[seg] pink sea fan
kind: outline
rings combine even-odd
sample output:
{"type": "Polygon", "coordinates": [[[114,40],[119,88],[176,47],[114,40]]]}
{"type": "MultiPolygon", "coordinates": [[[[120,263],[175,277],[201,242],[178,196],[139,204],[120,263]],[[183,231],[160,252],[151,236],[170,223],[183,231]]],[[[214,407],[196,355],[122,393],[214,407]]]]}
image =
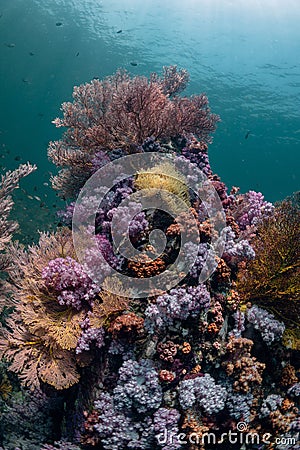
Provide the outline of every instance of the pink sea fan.
{"type": "Polygon", "coordinates": [[[164,75],[161,79],[156,74],[152,74],[149,79],[142,76],[130,77],[125,71],[118,71],[114,76],[108,77],[102,81],[95,79],[90,82],[74,88],[73,95],[73,102],[66,102],[62,104],[63,119],[56,119],[52,122],[58,127],[67,127],[62,139],[49,144],[48,154],[53,163],[63,168],[59,175],[53,178],[53,186],[67,196],[75,195],[91,173],[95,156],[100,151],[111,152],[115,149],[122,149],[128,153],[132,153],[150,136],[157,140],[166,141],[188,133],[193,134],[204,142],[208,142],[219,118],[210,112],[207,97],[203,94],[188,98],[175,95],[186,85],[187,73],[173,66],[164,69],[164,75]]]}

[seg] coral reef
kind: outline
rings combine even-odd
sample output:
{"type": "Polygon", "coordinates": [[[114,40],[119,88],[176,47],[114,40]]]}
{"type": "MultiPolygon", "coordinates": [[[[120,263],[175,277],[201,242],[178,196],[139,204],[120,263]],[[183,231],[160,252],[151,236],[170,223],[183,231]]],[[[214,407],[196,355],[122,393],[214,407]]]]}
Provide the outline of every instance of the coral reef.
{"type": "Polygon", "coordinates": [[[17,225],[7,220],[13,203],[10,195],[22,176],[29,174],[35,168],[27,164],[1,178],[0,196],[1,304],[6,312],[1,315],[0,342],[0,419],[0,447],[10,450],[25,449],[185,450],[281,449],[280,439],[290,439],[291,448],[298,448],[300,391],[299,380],[299,193],[274,206],[265,200],[261,193],[252,191],[242,194],[234,186],[230,191],[210,166],[207,148],[219,117],[210,112],[206,95],[199,95],[188,98],[180,95],[188,80],[187,72],[173,66],[164,68],[163,76],[131,77],[125,72],[73,88],[73,101],[62,104],[63,118],[53,121],[57,127],[66,127],[61,139],[49,144],[49,157],[61,171],[51,180],[59,195],[70,200],[64,211],[59,211],[60,223],[53,233],[41,233],[38,242],[26,247],[11,239],[17,225]],[[72,221],[74,214],[82,218],[94,210],[92,244],[83,252],[84,242],[73,239],[77,229],[72,221]],[[99,170],[113,180],[113,187],[98,185],[80,202],[74,202],[80,190],[99,170]],[[145,156],[154,164],[140,167],[127,175],[122,157],[145,156]],[[260,446],[245,440],[248,432],[258,437],[260,446]],[[198,169],[201,173],[201,186],[193,189],[198,169]],[[236,433],[239,444],[230,441],[228,432],[236,433]],[[157,162],[155,157],[168,154],[168,162],[157,162]],[[156,282],[166,273],[165,286],[156,282]],[[216,193],[218,208],[212,201],[212,192],[216,193]],[[120,232],[119,241],[113,231],[116,226],[120,232]]]}

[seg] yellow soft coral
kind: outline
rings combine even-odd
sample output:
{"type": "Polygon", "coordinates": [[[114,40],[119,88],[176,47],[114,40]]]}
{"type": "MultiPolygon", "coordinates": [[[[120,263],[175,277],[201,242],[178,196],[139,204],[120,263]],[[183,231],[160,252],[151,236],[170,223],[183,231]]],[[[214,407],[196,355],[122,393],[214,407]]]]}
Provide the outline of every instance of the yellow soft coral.
{"type": "MultiPolygon", "coordinates": [[[[137,173],[134,185],[137,190],[143,190],[142,195],[153,197],[157,197],[159,195],[162,202],[166,202],[168,204],[172,211],[178,213],[183,212],[190,206],[189,189],[186,183],[184,176],[177,171],[173,164],[167,162],[155,166],[150,169],[141,171],[137,173]],[[185,203],[181,204],[180,200],[185,203]]],[[[157,208],[157,203],[154,201],[153,205],[157,208]]]]}

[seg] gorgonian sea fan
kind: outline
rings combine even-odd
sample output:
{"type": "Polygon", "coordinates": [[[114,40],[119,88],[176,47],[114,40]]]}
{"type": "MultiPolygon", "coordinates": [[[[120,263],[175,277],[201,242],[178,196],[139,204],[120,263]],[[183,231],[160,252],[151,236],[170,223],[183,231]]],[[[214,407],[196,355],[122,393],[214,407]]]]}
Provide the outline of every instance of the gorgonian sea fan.
{"type": "Polygon", "coordinates": [[[156,140],[165,141],[187,134],[193,134],[202,141],[206,142],[210,141],[210,133],[214,131],[218,116],[211,113],[208,104],[208,98],[203,94],[194,96],[189,98],[176,95],[186,85],[188,78],[187,72],[172,66],[164,68],[163,78],[159,78],[156,74],[152,74],[149,79],[142,76],[130,77],[125,71],[119,71],[113,76],[108,77],[102,81],[95,79],[90,82],[74,88],[73,95],[73,102],[67,102],[62,104],[63,118],[52,121],[58,127],[67,127],[63,137],[58,141],[50,142],[48,154],[54,164],[63,168],[59,175],[53,178],[53,187],[66,196],[74,195],[92,172],[96,154],[100,151],[111,152],[115,149],[122,149],[127,153],[135,152],[148,137],[152,137],[156,140]]]}
{"type": "Polygon", "coordinates": [[[238,278],[238,289],[244,301],[250,301],[273,313],[278,319],[292,328],[297,328],[299,324],[300,269],[299,265],[300,257],[300,205],[299,196],[295,195],[276,205],[273,215],[265,218],[259,226],[253,244],[256,256],[253,260],[248,262],[244,270],[240,271],[238,278]]]}
{"type": "MultiPolygon", "coordinates": [[[[52,396],[62,399],[57,409],[58,434],[40,438],[45,449],[82,447],[115,450],[135,449],[146,450],[175,450],[182,447],[179,441],[182,432],[190,442],[208,432],[219,436],[242,421],[258,434],[269,433],[274,437],[287,432],[294,437],[299,429],[298,399],[300,390],[297,374],[298,362],[294,346],[287,352],[281,338],[284,327],[275,314],[290,313],[284,323],[290,327],[298,312],[299,246],[299,197],[274,209],[259,192],[237,195],[238,187],[228,192],[226,185],[211,170],[207,153],[207,144],[214,120],[201,96],[197,100],[175,97],[187,82],[186,72],[168,68],[162,79],[153,74],[149,80],[120,73],[103,81],[97,80],[75,89],[73,103],[65,104],[64,118],[55,122],[68,128],[62,140],[50,145],[56,164],[67,170],[54,181],[63,194],[76,194],[86,179],[104,165],[129,153],[172,152],[174,168],[166,166],[138,172],[136,176],[121,181],[124,172],[106,167],[114,186],[99,205],[98,198],[106,188],[102,182],[80,206],[79,213],[84,214],[85,206],[95,206],[95,249],[85,254],[85,266],[76,259],[70,230],[64,229],[51,234],[42,234],[39,244],[25,249],[14,243],[9,246],[10,265],[9,274],[13,289],[11,300],[15,309],[0,332],[0,350],[24,384],[31,387],[53,388],[68,391],[52,396]],[[158,290],[154,280],[149,298],[135,300],[134,282],[123,283],[108,273],[109,267],[136,278],[149,278],[169,266],[177,255],[182,230],[187,236],[183,250],[188,260],[194,253],[196,260],[191,271],[180,284],[167,292],[158,290]],[[185,187],[195,179],[196,166],[204,171],[220,198],[226,215],[225,248],[222,257],[216,257],[209,249],[218,219],[209,216],[204,204],[185,187]],[[174,208],[175,218],[161,212],[140,210],[138,197],[148,187],[165,188],[168,207],[172,206],[169,193],[185,202],[189,215],[174,208]],[[136,250],[157,255],[149,237],[153,229],[162,229],[167,235],[165,250],[154,260],[147,256],[131,261],[122,254],[122,240],[131,216],[130,238],[136,250]],[[200,284],[198,274],[212,264],[217,267],[211,278],[200,284]],[[91,279],[100,271],[103,284],[94,292],[91,279]],[[122,229],[120,242],[113,242],[113,221],[122,229]],[[94,264],[99,249],[108,264],[94,264]],[[200,245],[194,244],[192,237],[195,230],[200,232],[200,245]],[[239,309],[240,301],[251,302],[247,308],[239,309]],[[184,168],[185,180],[177,177],[184,168]],[[269,346],[270,352],[265,352],[264,342],[269,346]],[[135,204],[128,198],[133,192],[135,204]],[[87,266],[94,268],[86,274],[87,266]],[[197,117],[199,127],[194,126],[197,117]]],[[[7,443],[0,438],[0,446],[7,448],[25,445],[14,442],[6,428],[7,443]]],[[[70,227],[73,205],[63,217],[70,227]]],[[[30,426],[27,434],[33,449],[30,426]]],[[[236,447],[226,442],[226,450],[236,447]]],[[[295,327],[287,329],[289,333],[297,332],[295,327]]],[[[204,441],[203,450],[212,447],[204,441]]]]}
{"type": "MultiPolygon", "coordinates": [[[[11,240],[15,231],[18,229],[18,222],[9,219],[10,214],[14,204],[12,196],[13,191],[19,188],[19,183],[21,179],[36,170],[36,166],[28,163],[27,164],[23,164],[13,171],[7,171],[5,174],[1,175],[0,184],[0,271],[3,272],[9,267],[9,259],[5,256],[4,250],[11,240]]],[[[0,306],[6,305],[6,296],[8,287],[1,276],[0,281],[0,306]]]]}
{"type": "Polygon", "coordinates": [[[55,293],[47,291],[42,276],[43,268],[57,257],[68,256],[75,259],[75,255],[70,230],[64,229],[54,234],[42,233],[38,245],[33,245],[26,251],[16,243],[11,245],[8,252],[11,263],[9,272],[10,278],[13,283],[13,301],[14,311],[7,321],[8,328],[2,326],[0,341],[0,353],[11,362],[10,369],[18,374],[23,383],[33,388],[38,388],[42,380],[58,389],[64,389],[79,381],[79,375],[75,359],[75,350],[81,331],[80,323],[84,317],[84,313],[68,307],[59,305],[55,293]]]}

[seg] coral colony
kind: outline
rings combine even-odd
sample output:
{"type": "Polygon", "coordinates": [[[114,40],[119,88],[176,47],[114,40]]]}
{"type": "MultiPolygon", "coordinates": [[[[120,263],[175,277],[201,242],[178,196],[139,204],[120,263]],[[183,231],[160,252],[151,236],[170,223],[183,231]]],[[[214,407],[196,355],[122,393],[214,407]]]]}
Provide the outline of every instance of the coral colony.
{"type": "Polygon", "coordinates": [[[62,105],[63,117],[53,122],[64,129],[61,139],[49,144],[49,158],[60,169],[52,181],[53,188],[69,202],[65,210],[59,212],[60,224],[55,232],[41,233],[39,242],[25,247],[13,239],[17,224],[7,218],[13,206],[11,194],[21,178],[36,169],[28,164],[2,176],[0,185],[1,323],[0,447],[7,450],[148,449],[299,449],[299,381],[300,195],[296,194],[275,205],[266,201],[261,193],[250,191],[242,195],[235,186],[230,191],[211,168],[208,157],[208,145],[219,118],[210,112],[206,95],[180,96],[188,81],[188,73],[172,66],[164,68],[163,76],[131,77],[122,70],[102,81],[97,79],[73,89],[73,101],[62,105]],[[211,216],[200,192],[193,192],[188,185],[198,169],[218,195],[224,219],[222,253],[211,253],[212,241],[218,238],[218,210],[211,216]],[[74,243],[72,229],[74,210],[80,217],[91,204],[95,209],[93,245],[83,256],[74,243]],[[169,162],[155,164],[125,178],[112,164],[134,154],[143,157],[168,156],[169,162]],[[101,185],[76,207],[76,201],[86,182],[101,170],[113,177],[113,186],[106,193],[101,185]],[[155,279],[167,270],[179,280],[168,289],[162,289],[153,281],[147,293],[138,292],[136,281],[155,279]],[[131,242],[135,257],[129,258],[124,253],[123,237],[131,242]],[[190,270],[182,276],[185,266],[174,267],[180,250],[190,270]],[[125,231],[117,245],[112,236],[115,227],[125,231]],[[152,208],[143,208],[143,196],[154,203],[152,208]],[[205,278],[200,276],[207,266],[214,267],[205,278]],[[155,203],[157,191],[166,210],[155,203]],[[115,273],[130,281],[125,285],[115,273]],[[100,205],[98,195],[105,193],[100,205]],[[105,258],[99,262],[98,251],[105,258]],[[198,243],[191,237],[199,234],[198,243]]]}

